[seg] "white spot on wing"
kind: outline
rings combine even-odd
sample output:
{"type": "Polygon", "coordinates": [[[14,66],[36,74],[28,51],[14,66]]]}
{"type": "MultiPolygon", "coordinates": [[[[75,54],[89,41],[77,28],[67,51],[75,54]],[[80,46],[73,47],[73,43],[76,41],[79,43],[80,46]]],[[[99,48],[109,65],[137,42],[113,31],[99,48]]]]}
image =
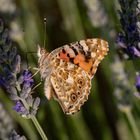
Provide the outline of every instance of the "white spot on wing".
{"type": "Polygon", "coordinates": [[[68,66],[68,70],[73,69],[75,65],[71,63],[69,63],[68,66]]]}
{"type": "Polygon", "coordinates": [[[73,84],[74,81],[72,77],[70,75],[66,81],[67,83],[72,84],[73,84]]]}
{"type": "Polygon", "coordinates": [[[65,45],[64,47],[66,52],[70,54],[71,57],[75,57],[75,53],[74,52],[70,47],[69,45],[65,45]]]}
{"type": "Polygon", "coordinates": [[[91,58],[92,56],[93,58],[96,57],[96,53],[94,52],[92,52],[91,54],[91,58]]]}
{"type": "Polygon", "coordinates": [[[83,39],[82,41],[81,39],[80,43],[83,47],[83,49],[85,52],[88,51],[88,47],[83,39]]]}

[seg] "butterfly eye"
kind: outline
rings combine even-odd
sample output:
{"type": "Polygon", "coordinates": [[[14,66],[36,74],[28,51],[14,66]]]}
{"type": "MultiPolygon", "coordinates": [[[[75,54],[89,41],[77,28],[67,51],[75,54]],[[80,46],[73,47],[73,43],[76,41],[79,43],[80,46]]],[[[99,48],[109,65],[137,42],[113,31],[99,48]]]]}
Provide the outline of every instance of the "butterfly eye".
{"type": "Polygon", "coordinates": [[[40,53],[42,55],[46,53],[45,49],[41,48],[40,53]]]}
{"type": "Polygon", "coordinates": [[[72,93],[70,97],[73,102],[75,102],[77,99],[77,97],[75,93],[72,93]]]}

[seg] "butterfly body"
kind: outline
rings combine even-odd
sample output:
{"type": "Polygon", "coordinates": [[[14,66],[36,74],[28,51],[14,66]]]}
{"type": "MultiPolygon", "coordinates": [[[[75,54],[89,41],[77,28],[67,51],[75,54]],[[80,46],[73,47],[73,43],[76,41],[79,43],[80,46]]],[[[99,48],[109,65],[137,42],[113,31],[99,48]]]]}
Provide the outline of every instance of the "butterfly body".
{"type": "Polygon", "coordinates": [[[93,77],[97,69],[97,66],[107,53],[108,49],[108,44],[106,41],[99,39],[86,39],[88,40],[83,40],[72,43],[68,45],[65,45],[57,49],[56,49],[50,53],[46,52],[44,48],[39,48],[38,50],[39,62],[38,60],[40,71],[41,77],[45,80],[44,85],[44,91],[47,98],[49,99],[53,96],[57,100],[66,114],[73,114],[78,111],[80,110],[80,108],[88,98],[88,96],[90,92],[91,84],[91,80],[93,77]]]}

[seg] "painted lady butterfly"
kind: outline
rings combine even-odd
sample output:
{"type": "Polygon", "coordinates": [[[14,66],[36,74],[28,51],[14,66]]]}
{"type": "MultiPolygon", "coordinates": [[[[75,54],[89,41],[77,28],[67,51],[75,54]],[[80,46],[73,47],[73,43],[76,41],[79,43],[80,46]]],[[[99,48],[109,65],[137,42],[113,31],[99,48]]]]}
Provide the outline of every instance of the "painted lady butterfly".
{"type": "Polygon", "coordinates": [[[51,97],[54,97],[59,103],[66,114],[73,114],[78,111],[80,110],[80,108],[88,98],[91,86],[91,80],[93,77],[101,60],[102,60],[107,53],[109,49],[108,46],[108,42],[105,41],[100,39],[86,39],[88,40],[83,40],[63,46],[54,50],[50,53],[49,53],[43,48],[38,47],[38,52],[39,60],[38,60],[41,77],[41,78],[45,80],[44,85],[44,91],[47,98],[47,99],[51,99],[51,97]]]}

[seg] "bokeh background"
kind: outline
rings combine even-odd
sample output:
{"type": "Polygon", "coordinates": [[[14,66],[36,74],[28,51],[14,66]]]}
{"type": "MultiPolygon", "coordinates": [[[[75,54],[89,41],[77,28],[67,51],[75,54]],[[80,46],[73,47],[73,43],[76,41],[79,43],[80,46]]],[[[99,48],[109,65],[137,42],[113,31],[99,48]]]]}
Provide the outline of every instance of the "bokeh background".
{"type": "MultiPolygon", "coordinates": [[[[125,60],[120,57],[115,41],[117,35],[121,30],[118,11],[120,6],[117,0],[38,0],[0,0],[0,16],[4,21],[7,27],[10,31],[10,35],[15,45],[18,49],[18,53],[22,56],[22,68],[25,69],[29,66],[32,67],[37,67],[37,45],[45,46],[46,50],[50,52],[56,48],[68,43],[87,38],[101,38],[107,40],[109,43],[109,53],[101,63],[92,81],[92,88],[88,100],[77,114],[70,116],[64,114],[58,103],[54,100],[47,101],[47,100],[43,93],[43,84],[35,89],[34,96],[39,96],[41,99],[41,103],[37,115],[38,120],[49,140],[136,140],[140,140],[139,134],[140,130],[140,99],[135,95],[137,92],[135,88],[135,69],[131,60],[125,60]],[[44,18],[46,19],[46,23],[44,23],[44,18]]],[[[8,94],[1,89],[0,94],[0,139],[4,140],[8,139],[7,137],[14,128],[18,134],[26,136],[27,139],[32,140],[39,140],[41,139],[37,131],[31,121],[20,116],[12,109],[13,103],[9,98],[8,94]]],[[[36,84],[40,82],[40,76],[39,74],[35,76],[36,84]]]]}

